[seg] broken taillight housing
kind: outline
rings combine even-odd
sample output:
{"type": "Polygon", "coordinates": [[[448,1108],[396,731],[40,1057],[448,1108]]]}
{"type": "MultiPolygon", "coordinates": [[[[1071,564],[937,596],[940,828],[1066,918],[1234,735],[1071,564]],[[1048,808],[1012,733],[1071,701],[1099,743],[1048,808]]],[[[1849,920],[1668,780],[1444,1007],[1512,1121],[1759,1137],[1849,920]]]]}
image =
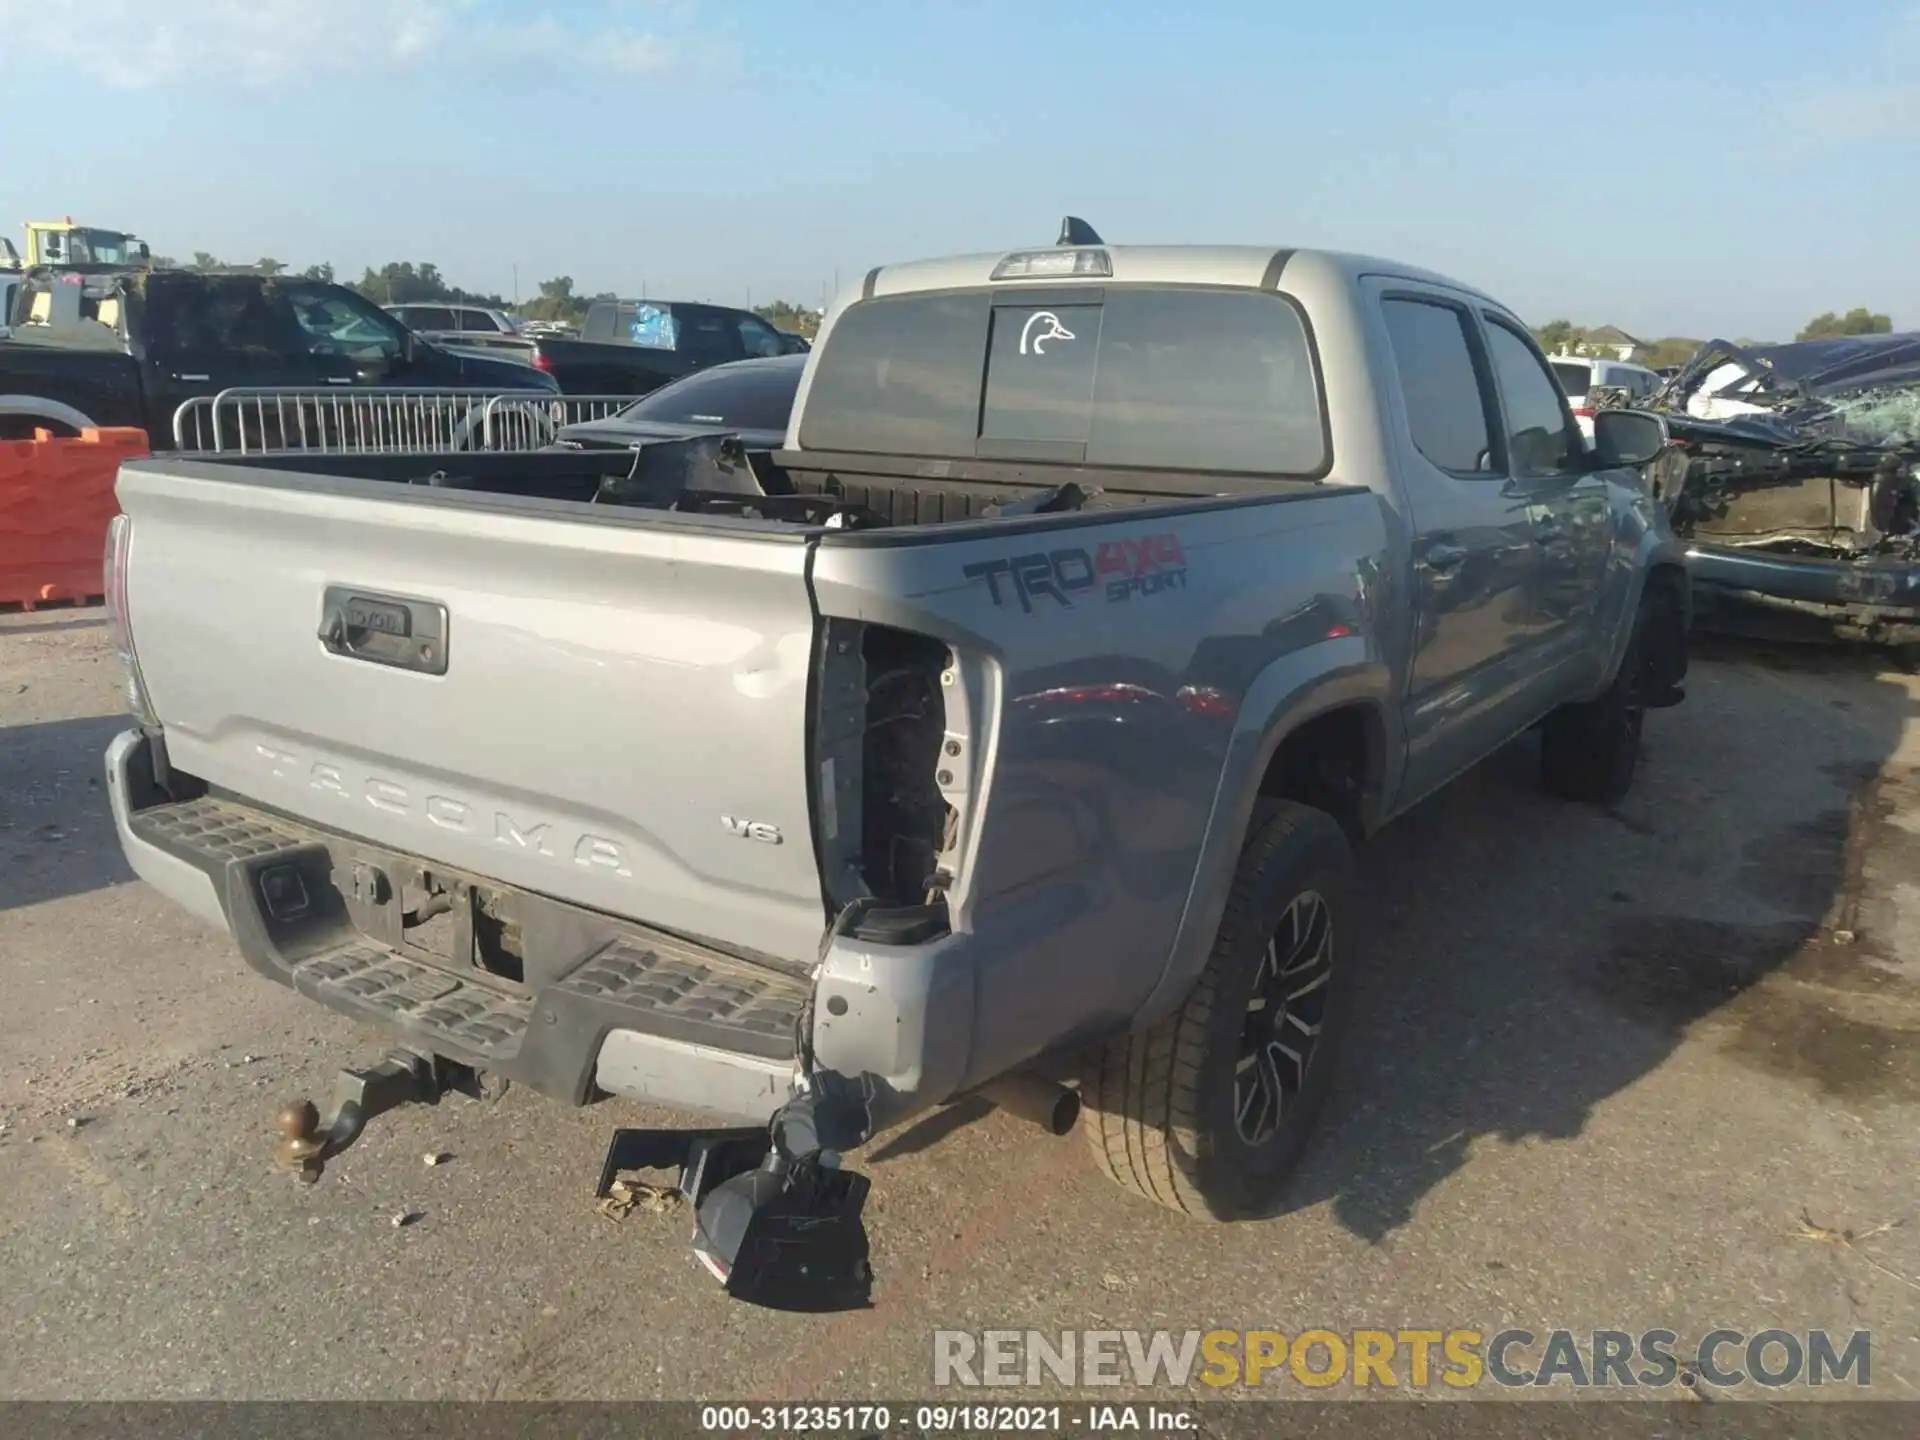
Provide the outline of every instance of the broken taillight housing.
{"type": "Polygon", "coordinates": [[[127,593],[128,565],[131,550],[132,524],[130,517],[123,513],[115,515],[109,525],[103,563],[103,585],[115,649],[122,667],[125,699],[129,711],[146,726],[157,726],[159,722],[150,702],[139,668],[131,627],[127,593]]]}

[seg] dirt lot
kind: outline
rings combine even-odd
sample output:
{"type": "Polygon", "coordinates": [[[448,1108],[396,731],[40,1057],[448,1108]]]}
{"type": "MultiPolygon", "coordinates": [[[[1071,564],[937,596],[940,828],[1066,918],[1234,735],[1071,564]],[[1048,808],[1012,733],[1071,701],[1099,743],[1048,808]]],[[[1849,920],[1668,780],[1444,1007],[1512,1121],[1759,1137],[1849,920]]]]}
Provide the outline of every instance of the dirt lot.
{"type": "Polygon", "coordinates": [[[618,1104],[571,1112],[517,1091],[493,1107],[452,1103],[387,1115],[311,1189],[272,1171],[270,1117],[283,1098],[324,1092],[341,1062],[376,1058],[377,1040],[246,971],[230,946],[131,880],[106,813],[98,759],[118,721],[114,664],[96,612],[43,612],[0,625],[0,1397],[895,1397],[927,1394],[935,1326],[1034,1328],[1670,1328],[1695,1339],[1716,1325],[1874,1331],[1873,1394],[1920,1399],[1920,705],[1920,684],[1858,659],[1719,646],[1698,666],[1685,707],[1651,717],[1643,782],[1616,814],[1572,809],[1537,792],[1531,744],[1519,743],[1385,834],[1364,858],[1374,920],[1359,1027],[1291,1214],[1259,1225],[1203,1228],[1121,1195],[1094,1174],[1079,1139],[1055,1141],[985,1108],[962,1104],[872,1146],[870,1223],[881,1284],[873,1311],[821,1319],[773,1315],[730,1303],[688,1256],[684,1215],[596,1216],[589,1195],[610,1127],[644,1113],[618,1104]]]}

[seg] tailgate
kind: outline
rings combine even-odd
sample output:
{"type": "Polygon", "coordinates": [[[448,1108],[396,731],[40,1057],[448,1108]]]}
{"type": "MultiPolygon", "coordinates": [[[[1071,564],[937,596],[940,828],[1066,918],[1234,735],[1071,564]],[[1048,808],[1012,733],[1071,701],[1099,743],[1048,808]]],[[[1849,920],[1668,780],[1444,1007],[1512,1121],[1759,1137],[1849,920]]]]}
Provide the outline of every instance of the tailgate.
{"type": "Polygon", "coordinates": [[[806,734],[813,624],[804,536],[764,530],[540,513],[374,483],[287,480],[265,471],[165,461],[123,469],[118,494],[132,521],[127,606],[142,675],[166,734],[171,765],[241,797],[419,857],[613,914],[810,965],[825,921],[808,811],[806,734]]]}

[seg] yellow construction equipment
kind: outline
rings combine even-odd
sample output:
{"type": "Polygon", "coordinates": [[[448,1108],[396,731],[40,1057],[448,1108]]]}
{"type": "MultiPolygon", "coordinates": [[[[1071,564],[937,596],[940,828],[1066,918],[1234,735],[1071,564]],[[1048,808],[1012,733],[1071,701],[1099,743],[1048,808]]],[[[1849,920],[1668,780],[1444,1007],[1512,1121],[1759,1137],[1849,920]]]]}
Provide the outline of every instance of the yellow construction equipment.
{"type": "Polygon", "coordinates": [[[75,268],[95,266],[118,267],[146,264],[150,257],[147,245],[132,233],[78,224],[70,216],[61,221],[25,222],[26,248],[24,259],[8,240],[0,237],[0,268],[75,268]]]}

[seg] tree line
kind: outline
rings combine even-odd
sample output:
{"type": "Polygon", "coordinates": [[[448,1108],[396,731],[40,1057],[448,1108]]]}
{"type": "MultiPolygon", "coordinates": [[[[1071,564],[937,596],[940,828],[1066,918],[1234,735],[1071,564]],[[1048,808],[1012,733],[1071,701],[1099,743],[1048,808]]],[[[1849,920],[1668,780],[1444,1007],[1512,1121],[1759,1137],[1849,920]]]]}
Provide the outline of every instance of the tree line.
{"type": "MultiPolygon", "coordinates": [[[[324,262],[296,271],[277,259],[265,256],[247,265],[224,262],[208,252],[197,252],[184,264],[170,257],[154,256],[151,263],[157,268],[179,268],[206,272],[235,271],[343,284],[380,305],[419,303],[465,304],[517,313],[525,319],[580,326],[593,302],[617,299],[612,292],[577,294],[573,277],[563,275],[539,282],[535,296],[516,305],[496,293],[475,292],[452,284],[433,263],[390,262],[378,268],[367,266],[359,280],[339,280],[332,263],[324,262]]],[[[778,329],[814,338],[820,317],[813,309],[782,300],[755,307],[755,312],[778,329]]]]}
{"type": "MultiPolygon", "coordinates": [[[[1798,341],[1892,333],[1892,317],[1859,306],[1843,314],[1828,311],[1814,317],[1793,336],[1798,341]]],[[[1556,319],[1534,328],[1534,336],[1548,354],[1584,354],[1599,349],[1611,355],[1613,347],[1606,341],[1595,338],[1600,327],[1583,327],[1565,319],[1556,319]]],[[[1705,341],[1684,337],[1674,336],[1646,342],[1646,348],[1634,357],[1636,362],[1656,368],[1685,364],[1705,341]]],[[[1737,343],[1750,346],[1775,342],[1741,337],[1737,343]]]]}
{"type": "MultiPolygon", "coordinates": [[[[390,262],[379,268],[366,267],[359,280],[341,282],[379,304],[428,303],[467,304],[515,312],[527,319],[580,326],[593,302],[615,300],[613,292],[577,294],[573,277],[563,275],[540,281],[535,296],[516,305],[497,294],[473,291],[451,284],[433,263],[390,262]]],[[[1813,317],[1794,337],[1797,341],[1890,333],[1893,323],[1889,315],[1857,307],[1842,314],[1829,311],[1813,317]]],[[[186,264],[159,255],[153,258],[154,267],[202,270],[239,270],[271,276],[293,273],[304,279],[334,283],[337,278],[332,263],[321,262],[294,273],[282,262],[269,256],[241,266],[223,262],[207,252],[196,252],[186,264]]],[[[1548,354],[1577,354],[1606,344],[1593,338],[1600,327],[1584,327],[1562,317],[1533,328],[1536,339],[1548,354]]],[[[821,318],[814,308],[780,300],[754,307],[754,312],[778,329],[814,338],[821,318]]],[[[1704,341],[1672,335],[1650,342],[1636,360],[1655,368],[1680,365],[1690,358],[1704,341]]],[[[1753,346],[1772,342],[1742,338],[1739,343],[1753,346]]]]}

